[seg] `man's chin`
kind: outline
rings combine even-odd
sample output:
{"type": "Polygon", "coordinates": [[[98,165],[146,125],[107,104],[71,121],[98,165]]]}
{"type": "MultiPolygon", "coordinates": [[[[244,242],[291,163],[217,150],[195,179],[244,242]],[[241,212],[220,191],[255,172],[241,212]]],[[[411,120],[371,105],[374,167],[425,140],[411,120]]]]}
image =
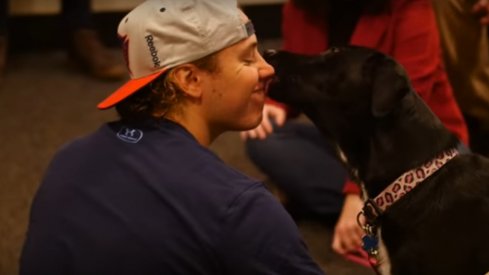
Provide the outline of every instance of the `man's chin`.
{"type": "Polygon", "coordinates": [[[262,112],[260,112],[260,113],[255,120],[251,123],[250,124],[249,129],[246,130],[251,130],[257,127],[261,124],[263,117],[262,112]]]}
{"type": "Polygon", "coordinates": [[[246,131],[254,129],[259,126],[262,121],[262,118],[263,116],[261,111],[260,114],[255,117],[251,118],[246,121],[245,121],[234,130],[238,131],[246,131]]]}

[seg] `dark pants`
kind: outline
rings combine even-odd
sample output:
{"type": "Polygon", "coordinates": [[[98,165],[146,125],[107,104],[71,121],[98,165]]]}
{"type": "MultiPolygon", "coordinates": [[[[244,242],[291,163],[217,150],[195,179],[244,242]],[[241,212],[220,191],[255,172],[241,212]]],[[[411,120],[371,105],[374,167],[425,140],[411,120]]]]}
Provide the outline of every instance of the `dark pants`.
{"type": "Polygon", "coordinates": [[[81,29],[88,29],[93,28],[92,16],[91,7],[91,0],[62,0],[62,9],[61,18],[67,29],[68,33],[81,29]]]}
{"type": "Polygon", "coordinates": [[[300,217],[316,216],[327,217],[337,216],[341,209],[344,197],[342,191],[347,175],[346,171],[333,155],[333,150],[324,140],[314,125],[296,122],[288,122],[282,127],[275,127],[274,133],[264,140],[249,140],[246,145],[247,152],[252,161],[269,177],[273,184],[277,185],[286,194],[288,202],[286,206],[293,216],[300,217]]]}
{"type": "MultiPolygon", "coordinates": [[[[92,28],[91,0],[61,0],[62,8],[61,18],[63,26],[69,34],[75,30],[87,28],[92,28]]],[[[0,0],[0,35],[5,35],[8,31],[9,3],[10,0],[0,0]]]]}
{"type": "Polygon", "coordinates": [[[8,29],[8,14],[9,6],[8,1],[10,0],[0,0],[0,35],[4,35],[7,33],[8,29]]]}
{"type": "Polygon", "coordinates": [[[480,120],[469,115],[465,113],[465,118],[467,123],[470,139],[470,145],[471,151],[489,157],[489,129],[484,128],[480,120]]]}
{"type": "Polygon", "coordinates": [[[488,26],[480,24],[478,17],[472,13],[472,7],[476,0],[432,0],[433,6],[437,17],[444,57],[444,63],[458,103],[465,117],[469,129],[470,145],[472,151],[489,156],[489,71],[488,67],[489,61],[489,50],[488,26]]]}

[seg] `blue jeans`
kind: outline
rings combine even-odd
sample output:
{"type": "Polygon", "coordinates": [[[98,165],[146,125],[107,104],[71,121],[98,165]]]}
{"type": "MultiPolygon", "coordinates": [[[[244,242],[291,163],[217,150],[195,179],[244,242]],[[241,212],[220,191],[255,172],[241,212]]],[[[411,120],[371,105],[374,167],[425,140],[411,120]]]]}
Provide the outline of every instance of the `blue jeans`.
{"type": "Polygon", "coordinates": [[[269,177],[273,184],[277,185],[287,196],[287,208],[293,216],[298,217],[320,216],[329,217],[337,216],[341,210],[344,198],[342,191],[347,175],[346,169],[342,165],[335,157],[333,148],[327,144],[322,136],[315,126],[304,123],[289,121],[282,127],[274,126],[274,132],[264,140],[247,140],[246,149],[251,160],[269,177]]]}

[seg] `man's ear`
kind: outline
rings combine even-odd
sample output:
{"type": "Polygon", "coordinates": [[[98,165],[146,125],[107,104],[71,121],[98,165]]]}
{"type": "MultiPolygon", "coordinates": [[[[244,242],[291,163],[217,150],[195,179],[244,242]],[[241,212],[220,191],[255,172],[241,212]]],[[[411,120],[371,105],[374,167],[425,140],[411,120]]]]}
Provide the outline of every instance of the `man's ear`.
{"type": "Polygon", "coordinates": [[[383,56],[374,65],[371,76],[372,78],[372,112],[375,117],[382,117],[388,114],[398,106],[402,99],[410,90],[410,82],[403,68],[392,59],[383,56]]]}
{"type": "Polygon", "coordinates": [[[191,64],[184,64],[172,69],[171,74],[171,78],[176,85],[188,96],[196,98],[200,97],[202,94],[202,70],[198,69],[195,65],[191,64]]]}

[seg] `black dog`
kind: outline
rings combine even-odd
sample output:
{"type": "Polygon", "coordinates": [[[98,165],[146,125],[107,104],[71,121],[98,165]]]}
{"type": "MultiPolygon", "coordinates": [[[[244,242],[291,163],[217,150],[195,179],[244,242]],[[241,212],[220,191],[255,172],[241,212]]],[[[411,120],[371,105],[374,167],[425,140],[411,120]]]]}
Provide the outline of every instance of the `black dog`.
{"type": "Polygon", "coordinates": [[[265,59],[276,68],[276,79],[270,84],[269,95],[302,111],[311,119],[324,135],[326,140],[338,148],[346,157],[352,176],[363,182],[370,198],[381,197],[367,201],[364,211],[373,232],[368,233],[379,236],[386,249],[386,255],[380,255],[380,262],[384,261],[381,268],[383,274],[429,275],[481,275],[489,271],[489,161],[483,157],[461,150],[457,138],[448,131],[414,91],[402,67],[389,57],[373,50],[357,47],[334,48],[320,55],[308,56],[289,53],[269,51],[265,53],[265,59]],[[391,185],[402,175],[409,182],[418,176],[422,182],[415,188],[391,185]],[[382,205],[385,201],[396,200],[388,209],[382,205]],[[383,190],[390,185],[395,186],[388,195],[383,190]]]}

